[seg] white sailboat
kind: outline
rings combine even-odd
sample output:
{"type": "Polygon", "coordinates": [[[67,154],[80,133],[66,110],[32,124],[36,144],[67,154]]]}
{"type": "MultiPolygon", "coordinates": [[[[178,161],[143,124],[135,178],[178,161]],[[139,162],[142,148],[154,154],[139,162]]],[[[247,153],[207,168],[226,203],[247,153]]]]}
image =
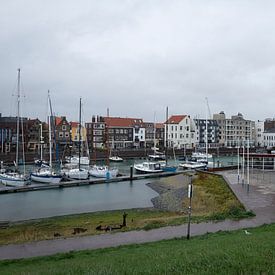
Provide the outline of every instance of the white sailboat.
{"type": "Polygon", "coordinates": [[[114,139],[112,142],[112,148],[110,150],[109,160],[113,162],[123,162],[123,158],[122,158],[117,155],[113,155],[112,153],[112,149],[114,146],[114,139]]]}
{"type": "Polygon", "coordinates": [[[116,168],[110,168],[107,166],[101,166],[95,165],[90,168],[89,173],[91,176],[99,178],[106,178],[108,179],[117,177],[118,173],[118,169],[116,168]]]}
{"type": "Polygon", "coordinates": [[[159,150],[156,146],[156,121],[155,123],[156,119],[156,114],[154,114],[154,125],[153,123],[154,127],[154,145],[152,149],[153,149],[153,154],[149,154],[148,157],[149,160],[152,161],[161,161],[166,159],[165,155],[162,153],[157,150],[159,150]]]}
{"type": "MultiPolygon", "coordinates": [[[[40,168],[36,171],[31,173],[30,176],[31,180],[36,182],[45,183],[55,183],[55,184],[59,183],[62,179],[62,175],[58,174],[55,173],[52,168],[52,142],[51,123],[51,116],[48,116],[49,132],[49,156],[50,158],[48,167],[44,167],[40,168]]],[[[50,105],[50,95],[48,91],[48,101],[50,105]]],[[[43,152],[42,150],[44,149],[41,149],[41,159],[43,159],[43,152]]]]}
{"type": "Polygon", "coordinates": [[[165,160],[165,156],[162,154],[157,154],[156,151],[156,136],[155,117],[155,113],[154,116],[154,148],[153,146],[154,154],[152,155],[148,155],[148,157],[149,161],[146,161],[142,163],[134,164],[134,167],[137,173],[158,173],[163,172],[163,166],[165,166],[165,163],[160,162],[161,159],[161,161],[165,160]]]}
{"type": "Polygon", "coordinates": [[[89,172],[87,169],[81,168],[81,147],[82,143],[81,130],[81,107],[82,109],[81,97],[80,99],[79,118],[79,137],[79,146],[78,151],[79,149],[78,162],[78,166],[77,168],[65,169],[63,170],[66,177],[67,176],[68,178],[75,179],[83,180],[89,178],[89,172]]]}
{"type": "Polygon", "coordinates": [[[17,187],[19,186],[23,186],[27,184],[27,180],[25,174],[25,165],[24,146],[24,139],[23,126],[23,122],[21,119],[22,137],[22,142],[23,160],[23,164],[24,174],[20,173],[18,168],[19,158],[19,142],[20,122],[20,100],[21,96],[20,91],[20,69],[18,69],[18,73],[17,92],[17,126],[16,147],[16,155],[15,168],[15,172],[4,172],[0,174],[0,180],[4,185],[17,187]]]}
{"type": "Polygon", "coordinates": [[[40,127],[40,159],[35,159],[34,162],[36,166],[44,167],[49,166],[49,163],[43,159],[43,147],[44,143],[43,132],[43,125],[41,122],[40,127]]]}
{"type": "MultiPolygon", "coordinates": [[[[167,153],[168,147],[168,107],[166,107],[166,120],[165,127],[166,129],[165,134],[166,132],[165,141],[165,162],[162,166],[162,170],[165,172],[176,172],[176,171],[178,167],[175,165],[169,165],[168,162],[168,151],[167,153]]],[[[173,151],[175,164],[176,164],[176,160],[174,146],[173,147],[173,151]]]]}
{"type": "MultiPolygon", "coordinates": [[[[102,165],[104,166],[98,165],[93,165],[89,170],[89,175],[95,177],[100,178],[104,178],[108,179],[117,177],[118,173],[118,169],[116,168],[110,168],[109,165],[110,158],[111,152],[109,154],[107,150],[107,165],[102,165]]],[[[108,151],[110,147],[109,144],[109,133],[107,128],[107,147],[108,151]]],[[[107,115],[109,118],[109,109],[107,109],[107,115]]]]}

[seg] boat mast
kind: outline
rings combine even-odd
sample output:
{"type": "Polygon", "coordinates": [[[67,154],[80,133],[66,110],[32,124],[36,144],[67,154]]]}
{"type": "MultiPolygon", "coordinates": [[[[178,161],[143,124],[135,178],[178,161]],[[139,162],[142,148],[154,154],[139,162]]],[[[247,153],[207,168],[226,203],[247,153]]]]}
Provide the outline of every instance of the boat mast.
{"type": "Polygon", "coordinates": [[[81,150],[81,98],[80,96],[80,100],[79,115],[79,147],[78,145],[79,149],[78,147],[79,151],[79,164],[78,162],[79,169],[80,171],[80,166],[81,150]]]}
{"type": "MultiPolygon", "coordinates": [[[[107,156],[106,163],[109,168],[110,161],[109,160],[110,155],[110,151],[109,136],[109,130],[107,124],[106,125],[106,136],[107,142],[106,140],[107,150],[107,156]]],[[[109,108],[107,108],[107,118],[109,118],[109,108]]]]}
{"type": "Polygon", "coordinates": [[[43,159],[43,126],[41,122],[40,124],[40,156],[41,162],[43,159]]]}
{"type": "Polygon", "coordinates": [[[16,144],[16,160],[15,164],[16,172],[18,169],[19,152],[19,135],[20,117],[19,119],[20,111],[20,67],[18,70],[18,74],[17,91],[17,127],[16,144]]]}
{"type": "Polygon", "coordinates": [[[156,154],[156,112],[154,112],[154,157],[156,154]]]}
{"type": "Polygon", "coordinates": [[[168,159],[168,153],[167,155],[168,151],[168,105],[166,108],[166,117],[165,132],[165,157],[166,165],[167,167],[168,159]]]}
{"type": "MultiPolygon", "coordinates": [[[[207,110],[206,112],[206,127],[205,131],[206,131],[205,137],[206,137],[205,141],[206,147],[206,160],[208,163],[208,119],[207,110]]],[[[206,96],[205,100],[206,98],[206,105],[208,105],[208,100],[206,96]]]]}
{"type": "MultiPolygon", "coordinates": [[[[53,131],[53,136],[56,148],[56,154],[55,158],[58,163],[59,163],[59,154],[58,143],[56,135],[55,122],[55,117],[54,119],[53,114],[51,100],[50,95],[47,97],[49,97],[49,101],[50,115],[51,118],[50,121],[52,123],[53,131]]],[[[49,95],[49,90],[48,93],[49,95]]]]}
{"type": "MultiPolygon", "coordinates": [[[[51,126],[51,114],[48,118],[49,128],[49,165],[51,169],[52,167],[52,141],[51,126]]],[[[48,99],[50,105],[50,92],[48,89],[48,99]]]]}

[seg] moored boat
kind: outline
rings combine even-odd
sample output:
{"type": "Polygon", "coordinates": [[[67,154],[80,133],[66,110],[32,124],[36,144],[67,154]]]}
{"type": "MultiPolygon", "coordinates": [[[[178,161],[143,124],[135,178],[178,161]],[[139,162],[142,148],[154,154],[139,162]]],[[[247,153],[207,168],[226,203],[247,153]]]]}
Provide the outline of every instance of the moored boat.
{"type": "Polygon", "coordinates": [[[187,162],[179,164],[179,167],[185,169],[205,169],[207,168],[207,164],[198,162],[187,162]]]}
{"type": "Polygon", "coordinates": [[[116,168],[110,168],[107,166],[99,166],[95,165],[90,168],[89,173],[91,176],[99,178],[106,178],[108,179],[117,177],[118,173],[118,169],[116,168]]]}
{"type": "Polygon", "coordinates": [[[158,173],[163,172],[163,170],[161,166],[161,163],[157,162],[144,162],[142,163],[133,165],[137,173],[158,173]]]}

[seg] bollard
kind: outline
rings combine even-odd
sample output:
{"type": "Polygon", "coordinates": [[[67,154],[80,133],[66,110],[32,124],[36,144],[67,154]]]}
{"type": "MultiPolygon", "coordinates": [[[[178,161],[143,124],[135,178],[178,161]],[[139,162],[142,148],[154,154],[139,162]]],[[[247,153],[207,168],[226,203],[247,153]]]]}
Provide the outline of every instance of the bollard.
{"type": "Polygon", "coordinates": [[[133,178],[133,166],[130,166],[130,180],[134,179],[133,178]]]}

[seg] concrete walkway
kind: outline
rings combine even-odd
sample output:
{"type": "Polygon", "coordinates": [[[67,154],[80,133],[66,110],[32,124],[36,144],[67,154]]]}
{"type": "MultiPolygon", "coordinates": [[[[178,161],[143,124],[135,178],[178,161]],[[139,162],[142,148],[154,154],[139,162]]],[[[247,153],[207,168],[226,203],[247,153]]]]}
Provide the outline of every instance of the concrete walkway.
{"type": "MultiPolygon", "coordinates": [[[[0,259],[11,259],[26,258],[38,256],[52,255],[57,253],[89,249],[95,249],[130,244],[152,242],[167,239],[186,236],[187,228],[186,224],[178,226],[173,226],[165,227],[148,231],[132,231],[128,232],[112,233],[101,235],[62,239],[40,241],[22,244],[0,246],[0,259]]],[[[191,236],[201,235],[210,232],[216,232],[222,230],[234,230],[244,228],[254,227],[275,222],[275,193],[272,185],[270,189],[265,186],[265,183],[261,183],[251,180],[249,187],[249,191],[247,191],[247,186],[237,182],[237,178],[236,171],[224,172],[222,174],[228,182],[233,191],[246,208],[253,211],[257,216],[250,219],[244,219],[240,221],[235,221],[227,220],[222,222],[210,223],[191,224],[191,236]]]]}

